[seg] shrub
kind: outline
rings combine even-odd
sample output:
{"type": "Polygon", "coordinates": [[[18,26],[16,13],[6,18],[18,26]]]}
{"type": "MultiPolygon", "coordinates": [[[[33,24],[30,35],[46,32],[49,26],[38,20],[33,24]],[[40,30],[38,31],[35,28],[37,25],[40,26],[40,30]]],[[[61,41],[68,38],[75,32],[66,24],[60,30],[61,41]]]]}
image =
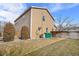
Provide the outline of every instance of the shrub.
{"type": "Polygon", "coordinates": [[[14,39],[15,33],[15,29],[13,24],[9,23],[7,23],[4,28],[3,36],[3,40],[4,42],[9,41],[13,41],[14,39]]]}
{"type": "Polygon", "coordinates": [[[21,30],[21,39],[28,39],[29,37],[29,32],[28,27],[24,26],[23,26],[21,30]]]}

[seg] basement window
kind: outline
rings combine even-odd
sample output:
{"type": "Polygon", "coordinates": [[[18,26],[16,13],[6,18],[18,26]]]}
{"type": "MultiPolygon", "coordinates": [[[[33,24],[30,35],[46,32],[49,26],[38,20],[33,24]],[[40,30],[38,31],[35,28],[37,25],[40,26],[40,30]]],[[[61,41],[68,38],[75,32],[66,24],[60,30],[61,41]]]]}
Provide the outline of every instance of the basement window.
{"type": "Polygon", "coordinates": [[[42,16],[42,20],[45,21],[45,16],[42,16]]]}
{"type": "Polygon", "coordinates": [[[48,32],[48,28],[46,28],[46,32],[48,32]]]}
{"type": "Polygon", "coordinates": [[[41,27],[38,27],[38,31],[42,30],[41,29],[41,27]]]}

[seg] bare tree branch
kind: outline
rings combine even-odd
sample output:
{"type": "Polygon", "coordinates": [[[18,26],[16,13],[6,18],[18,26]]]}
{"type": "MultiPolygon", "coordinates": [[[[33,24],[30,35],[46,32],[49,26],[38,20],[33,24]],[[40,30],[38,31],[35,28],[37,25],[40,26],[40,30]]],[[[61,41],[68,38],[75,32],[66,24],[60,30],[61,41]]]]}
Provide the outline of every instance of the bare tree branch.
{"type": "Polygon", "coordinates": [[[73,25],[71,24],[73,20],[73,19],[68,18],[70,17],[65,17],[63,20],[61,17],[58,19],[57,20],[58,24],[57,29],[58,31],[62,31],[68,28],[69,28],[70,25],[73,25]]]}

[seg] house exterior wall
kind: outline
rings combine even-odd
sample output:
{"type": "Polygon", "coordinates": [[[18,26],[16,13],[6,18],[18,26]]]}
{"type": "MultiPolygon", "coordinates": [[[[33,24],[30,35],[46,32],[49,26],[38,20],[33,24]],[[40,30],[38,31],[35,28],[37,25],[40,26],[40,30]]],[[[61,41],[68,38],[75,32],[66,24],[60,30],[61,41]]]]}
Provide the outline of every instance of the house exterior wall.
{"type": "Polygon", "coordinates": [[[30,18],[31,14],[31,11],[30,10],[26,13],[20,18],[16,21],[15,22],[16,34],[18,36],[20,36],[20,34],[22,26],[27,26],[30,32],[30,20],[31,16],[30,18]]]}
{"type": "Polygon", "coordinates": [[[27,26],[30,32],[30,39],[34,39],[38,37],[42,34],[44,34],[48,29],[48,32],[53,31],[51,30],[55,31],[56,29],[55,25],[54,20],[51,16],[47,9],[39,8],[30,8],[32,9],[28,9],[28,11],[23,14],[20,18],[15,21],[15,26],[16,30],[17,34],[16,32],[17,36],[20,36],[20,33],[22,26],[27,26]],[[44,19],[43,21],[43,17],[44,15],[44,19]],[[39,29],[40,27],[40,31],[39,29]],[[46,31],[46,29],[47,29],[47,30],[46,31]]]}
{"type": "Polygon", "coordinates": [[[32,7],[31,12],[32,16],[31,14],[32,26],[31,25],[32,29],[32,38],[35,38],[40,36],[38,35],[44,34],[46,32],[46,28],[48,28],[48,32],[49,32],[56,29],[54,26],[54,21],[50,15],[47,10],[41,9],[37,9],[33,8],[32,7]],[[43,21],[43,20],[43,15],[45,19],[45,21],[43,21]],[[40,30],[37,28],[42,28],[40,30]]]}

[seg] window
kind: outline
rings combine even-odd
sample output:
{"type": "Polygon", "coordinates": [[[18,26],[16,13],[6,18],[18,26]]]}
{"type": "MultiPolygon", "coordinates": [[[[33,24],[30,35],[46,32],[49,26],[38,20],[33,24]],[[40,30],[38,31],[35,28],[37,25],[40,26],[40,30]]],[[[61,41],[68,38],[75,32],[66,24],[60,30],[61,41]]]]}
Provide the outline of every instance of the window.
{"type": "Polygon", "coordinates": [[[48,32],[48,28],[46,28],[46,32],[48,32]]]}
{"type": "Polygon", "coordinates": [[[42,30],[41,29],[41,27],[38,27],[38,31],[42,30]]]}
{"type": "Polygon", "coordinates": [[[45,16],[44,17],[43,15],[42,20],[45,21],[45,16]]]}

